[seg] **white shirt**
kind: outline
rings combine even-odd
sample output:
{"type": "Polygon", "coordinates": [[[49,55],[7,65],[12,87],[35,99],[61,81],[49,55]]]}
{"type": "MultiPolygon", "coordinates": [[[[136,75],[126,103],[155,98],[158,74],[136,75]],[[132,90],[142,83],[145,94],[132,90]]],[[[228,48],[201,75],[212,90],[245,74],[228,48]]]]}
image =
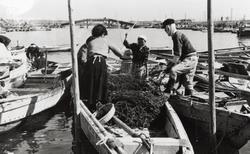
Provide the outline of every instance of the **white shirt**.
{"type": "Polygon", "coordinates": [[[6,47],[3,43],[0,43],[0,63],[7,63],[11,61],[12,61],[12,57],[11,53],[6,47]]]}
{"type": "Polygon", "coordinates": [[[101,37],[97,37],[99,38],[96,38],[88,43],[88,48],[89,52],[93,53],[100,54],[107,57],[109,54],[109,46],[108,42],[105,38],[101,37]]]}

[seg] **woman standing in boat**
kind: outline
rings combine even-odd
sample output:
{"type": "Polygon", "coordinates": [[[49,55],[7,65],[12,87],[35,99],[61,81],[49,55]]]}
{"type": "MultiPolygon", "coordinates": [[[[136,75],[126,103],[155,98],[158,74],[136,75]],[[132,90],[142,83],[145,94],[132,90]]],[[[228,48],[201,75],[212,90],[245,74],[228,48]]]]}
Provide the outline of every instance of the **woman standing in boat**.
{"type": "Polygon", "coordinates": [[[116,56],[122,58],[122,54],[120,53],[119,49],[112,45],[106,38],[108,34],[107,29],[101,24],[97,24],[92,30],[92,36],[86,41],[87,53],[87,60],[85,64],[80,68],[82,70],[79,76],[80,76],[79,82],[80,84],[80,97],[85,103],[90,110],[91,111],[95,111],[97,106],[101,104],[105,104],[107,100],[107,71],[106,58],[108,57],[110,49],[116,56]]]}

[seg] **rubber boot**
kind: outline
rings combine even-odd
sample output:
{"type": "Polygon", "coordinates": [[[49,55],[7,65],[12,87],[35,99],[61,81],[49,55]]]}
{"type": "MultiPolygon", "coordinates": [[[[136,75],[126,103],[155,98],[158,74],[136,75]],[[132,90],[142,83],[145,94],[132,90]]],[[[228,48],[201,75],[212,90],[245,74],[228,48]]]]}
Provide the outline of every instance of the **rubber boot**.
{"type": "Polygon", "coordinates": [[[185,96],[193,96],[193,90],[189,89],[186,88],[185,91],[185,96]]]}
{"type": "Polygon", "coordinates": [[[165,88],[166,88],[164,92],[167,93],[171,94],[172,89],[173,90],[175,82],[173,78],[172,80],[171,77],[168,82],[165,86],[165,88]]]}

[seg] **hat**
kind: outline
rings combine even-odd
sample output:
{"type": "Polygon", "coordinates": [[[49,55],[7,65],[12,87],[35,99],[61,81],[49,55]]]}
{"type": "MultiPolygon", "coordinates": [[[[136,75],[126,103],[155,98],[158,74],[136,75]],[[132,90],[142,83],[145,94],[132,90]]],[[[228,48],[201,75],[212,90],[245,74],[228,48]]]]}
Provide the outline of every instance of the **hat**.
{"type": "Polygon", "coordinates": [[[174,21],[176,20],[169,18],[165,20],[162,24],[162,28],[165,28],[166,25],[170,25],[176,22],[174,21]]]}
{"type": "Polygon", "coordinates": [[[147,41],[147,40],[146,36],[142,35],[140,35],[139,34],[138,39],[140,38],[146,41],[147,41]]]}

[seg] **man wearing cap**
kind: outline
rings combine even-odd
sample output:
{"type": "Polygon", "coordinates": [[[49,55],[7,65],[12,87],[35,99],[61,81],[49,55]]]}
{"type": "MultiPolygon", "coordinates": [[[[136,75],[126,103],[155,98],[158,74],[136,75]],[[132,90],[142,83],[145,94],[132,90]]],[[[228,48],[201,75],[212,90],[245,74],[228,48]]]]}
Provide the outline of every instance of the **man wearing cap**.
{"type": "Polygon", "coordinates": [[[171,36],[173,41],[173,45],[174,57],[172,61],[175,65],[171,68],[169,80],[166,86],[166,90],[165,91],[166,93],[170,93],[174,90],[174,86],[177,79],[177,77],[181,75],[184,79],[182,83],[185,88],[185,95],[192,95],[193,93],[193,80],[195,73],[198,60],[197,52],[196,51],[186,36],[182,33],[176,29],[176,27],[174,19],[166,19],[162,24],[163,27],[168,36],[171,36]]]}
{"type": "Polygon", "coordinates": [[[146,37],[142,35],[138,36],[138,38],[137,43],[135,43],[129,44],[127,40],[127,34],[125,34],[125,39],[123,43],[126,48],[131,49],[133,58],[132,59],[132,67],[131,74],[136,78],[142,80],[146,79],[147,75],[147,64],[149,52],[149,48],[146,45],[147,38],[146,37]]]}

